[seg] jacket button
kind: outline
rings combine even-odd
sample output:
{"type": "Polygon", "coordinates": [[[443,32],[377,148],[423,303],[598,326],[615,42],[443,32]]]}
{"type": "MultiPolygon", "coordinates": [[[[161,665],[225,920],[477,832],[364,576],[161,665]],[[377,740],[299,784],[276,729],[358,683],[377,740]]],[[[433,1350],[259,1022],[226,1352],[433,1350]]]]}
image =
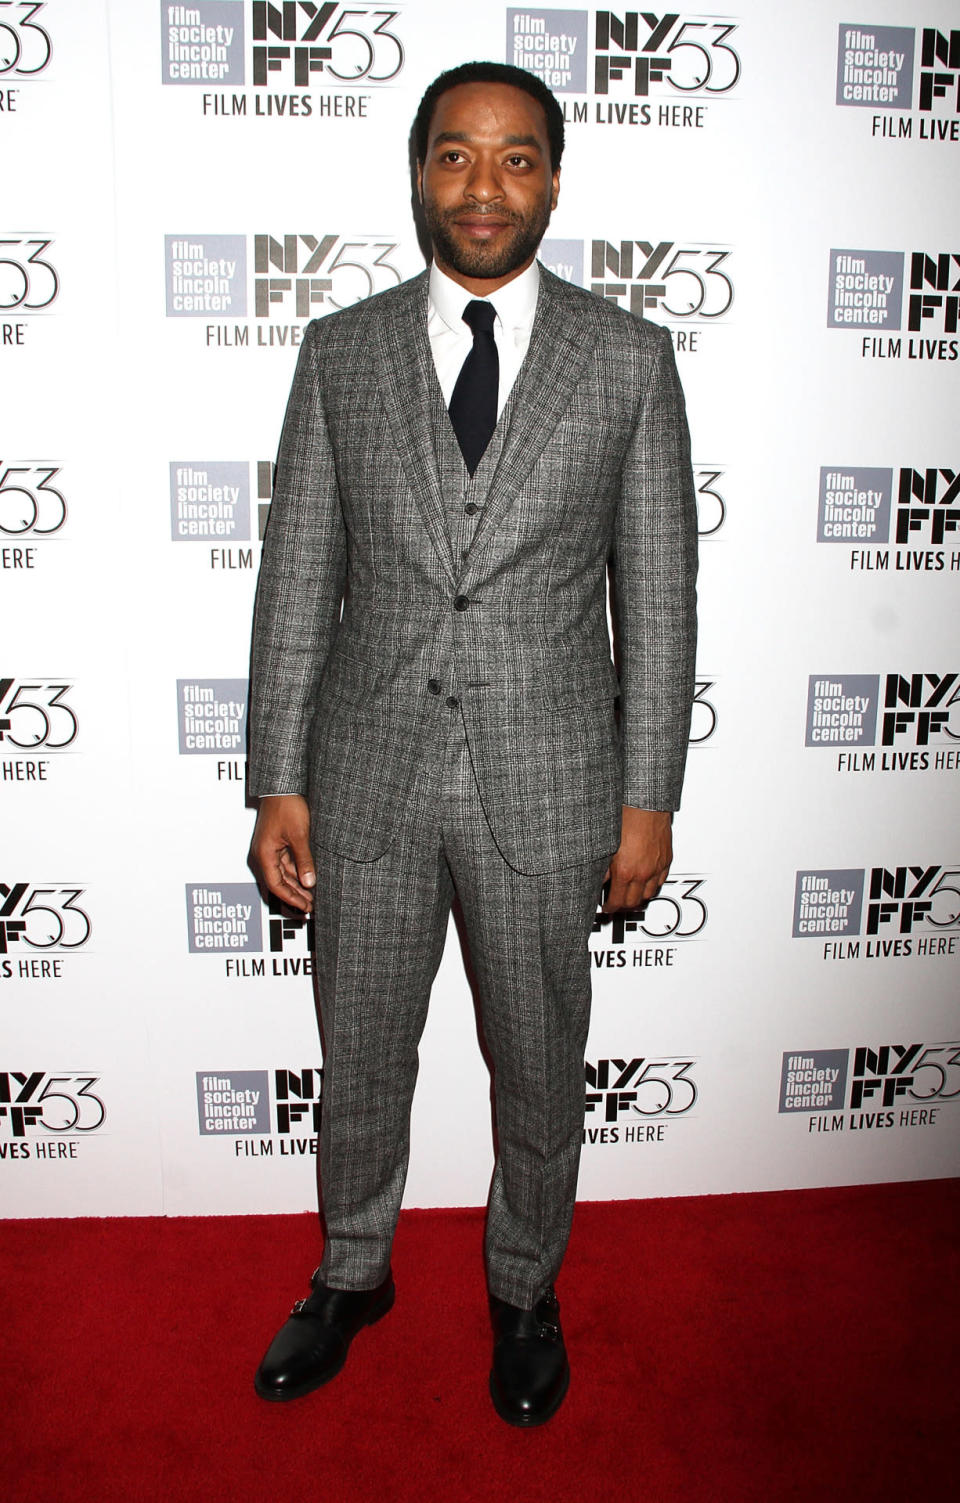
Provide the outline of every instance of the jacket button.
{"type": "Polygon", "coordinates": [[[449,696],[446,700],[446,705],[452,709],[456,709],[459,705],[459,699],[455,696],[449,696]]]}
{"type": "Polygon", "coordinates": [[[453,608],[458,611],[463,611],[467,609],[471,603],[468,597],[459,594],[453,601],[453,608]]]}
{"type": "Polygon", "coordinates": [[[472,502],[469,502],[464,505],[464,510],[467,515],[472,517],[478,512],[479,508],[477,504],[472,502]]]}
{"type": "Polygon", "coordinates": [[[435,678],[428,679],[427,687],[430,693],[436,695],[440,694],[442,687],[440,681],[435,678]]]}

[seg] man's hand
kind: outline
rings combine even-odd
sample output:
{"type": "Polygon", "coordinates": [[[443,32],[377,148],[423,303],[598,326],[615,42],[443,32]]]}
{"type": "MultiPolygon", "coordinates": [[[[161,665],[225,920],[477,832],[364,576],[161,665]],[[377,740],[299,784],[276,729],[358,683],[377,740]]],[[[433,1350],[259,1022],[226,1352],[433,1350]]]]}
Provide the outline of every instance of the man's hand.
{"type": "Polygon", "coordinates": [[[646,810],[624,805],[622,809],[621,843],[613,857],[605,879],[610,881],[610,890],[602,909],[604,913],[636,908],[656,895],[668,875],[672,859],[671,813],[646,810]]]}
{"type": "Polygon", "coordinates": [[[313,895],[316,879],[309,843],[309,807],[305,798],[299,795],[266,796],[261,800],[250,850],[250,864],[255,874],[274,895],[290,906],[308,914],[312,911],[313,895]]]}

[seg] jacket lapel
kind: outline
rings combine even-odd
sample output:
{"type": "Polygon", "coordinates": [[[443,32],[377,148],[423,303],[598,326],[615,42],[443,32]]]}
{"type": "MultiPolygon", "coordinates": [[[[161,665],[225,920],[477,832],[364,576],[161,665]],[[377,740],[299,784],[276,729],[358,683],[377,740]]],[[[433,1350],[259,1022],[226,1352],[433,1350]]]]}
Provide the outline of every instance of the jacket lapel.
{"type": "Polygon", "coordinates": [[[597,339],[597,325],[582,297],[570,295],[564,283],[541,265],[539,294],[530,345],[512,395],[513,416],[474,538],[470,552],[499,524],[513,502],[519,490],[549,442],[562,415],[573,396],[597,339]]]}
{"type": "Polygon", "coordinates": [[[442,404],[427,329],[428,272],[423,273],[398,289],[405,295],[393,299],[389,312],[379,323],[381,350],[380,385],[406,477],[422,513],[425,527],[451,583],[456,581],[434,439],[436,397],[442,404]]]}

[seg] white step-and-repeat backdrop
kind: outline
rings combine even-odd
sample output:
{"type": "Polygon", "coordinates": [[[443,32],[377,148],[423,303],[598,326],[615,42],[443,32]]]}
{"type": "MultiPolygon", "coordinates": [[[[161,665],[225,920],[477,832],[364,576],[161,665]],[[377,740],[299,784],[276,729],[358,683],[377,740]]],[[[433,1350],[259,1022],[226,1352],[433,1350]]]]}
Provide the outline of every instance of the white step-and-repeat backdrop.
{"type": "MultiPolygon", "coordinates": [[[[568,131],[561,198],[542,256],[557,273],[670,327],[688,397],[702,526],[702,635],[689,771],[671,880],[643,915],[596,926],[581,1195],[592,1198],[735,1191],[942,1176],[960,1168],[960,653],[954,629],[960,572],[960,211],[960,20],[953,2],[743,0],[728,14],[472,6],[245,0],[0,0],[0,623],[0,1178],[6,1215],[291,1211],[312,1206],[321,1073],[307,928],[262,903],[245,863],[252,818],[243,794],[249,617],[281,418],[304,324],[422,269],[410,206],[407,134],[421,90],[441,69],[478,56],[537,69],[563,101],[568,131]]],[[[480,1204],[490,1176],[489,1086],[452,929],[423,1048],[407,1204],[480,1204]]]]}

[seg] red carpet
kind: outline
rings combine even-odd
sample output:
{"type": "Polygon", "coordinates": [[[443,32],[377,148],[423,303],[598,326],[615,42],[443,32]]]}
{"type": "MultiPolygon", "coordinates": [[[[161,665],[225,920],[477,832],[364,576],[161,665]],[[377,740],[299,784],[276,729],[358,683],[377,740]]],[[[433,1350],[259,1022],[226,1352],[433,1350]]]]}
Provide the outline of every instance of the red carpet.
{"type": "Polygon", "coordinates": [[[9,1503],[163,1500],[167,1503],[362,1503],[574,1500],[649,1503],[919,1500],[955,1496],[960,1348],[960,1180],[886,1186],[580,1206],[559,1290],[573,1372],[570,1396],[553,1422],[538,1431],[515,1432],[496,1418],[486,1391],[489,1352],[480,1250],[482,1219],[478,1211],[405,1213],[395,1248],[397,1307],[383,1323],[359,1334],[345,1372],[330,1386],[288,1407],[258,1401],[250,1380],[263,1350],[317,1261],[313,1217],[27,1221],[0,1223],[6,1302],[1,1496],[9,1503]]]}

